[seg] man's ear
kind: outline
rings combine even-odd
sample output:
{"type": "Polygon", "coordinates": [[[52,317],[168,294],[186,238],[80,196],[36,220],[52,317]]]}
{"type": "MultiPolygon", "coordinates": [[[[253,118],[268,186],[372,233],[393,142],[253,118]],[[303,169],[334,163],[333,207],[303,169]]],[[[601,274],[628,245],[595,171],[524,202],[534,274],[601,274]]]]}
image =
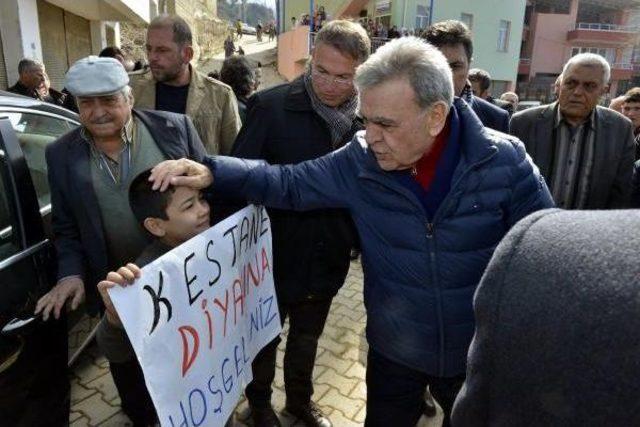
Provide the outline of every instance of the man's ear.
{"type": "Polygon", "coordinates": [[[194,50],[192,46],[187,44],[185,44],[185,45],[182,49],[182,56],[186,63],[188,63],[193,59],[194,55],[194,50]]]}
{"type": "Polygon", "coordinates": [[[430,107],[427,116],[427,124],[429,135],[432,137],[436,137],[442,130],[445,126],[448,114],[449,108],[444,101],[437,101],[430,107]]]}
{"type": "Polygon", "coordinates": [[[160,238],[164,237],[166,233],[164,226],[164,222],[162,219],[151,217],[149,217],[144,220],[143,224],[145,229],[154,236],[160,238]]]}

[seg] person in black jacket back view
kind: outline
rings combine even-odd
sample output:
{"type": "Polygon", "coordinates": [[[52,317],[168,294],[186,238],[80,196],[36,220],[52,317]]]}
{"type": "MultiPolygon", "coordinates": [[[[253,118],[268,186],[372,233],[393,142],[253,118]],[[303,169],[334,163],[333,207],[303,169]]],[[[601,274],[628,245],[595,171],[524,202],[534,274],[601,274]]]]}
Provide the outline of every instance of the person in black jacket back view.
{"type": "MultiPolygon", "coordinates": [[[[360,25],[347,21],[331,21],[317,34],[311,60],[304,75],[290,83],[257,93],[248,101],[246,120],[232,150],[232,156],[267,160],[270,164],[291,164],[320,157],[344,145],[362,127],[356,117],[357,97],[352,81],[356,67],[367,59],[370,51],[370,41],[360,25]]],[[[333,298],[343,283],[349,268],[350,252],[355,240],[355,230],[346,210],[324,209],[307,212],[297,212],[272,209],[269,213],[272,220],[274,264],[274,278],[282,322],[288,315],[290,326],[284,360],[284,378],[286,393],[286,410],[308,426],[331,426],[330,422],[310,399],[313,393],[312,378],[318,340],[322,332],[333,298]]],[[[246,392],[255,426],[276,426],[281,424],[271,406],[271,384],[275,375],[276,350],[281,338],[277,338],[258,354],[253,363],[253,381],[248,385],[246,392]]]]}
{"type": "Polygon", "coordinates": [[[640,235],[629,231],[640,227],[640,210],[586,211],[544,210],[530,215],[515,225],[496,249],[475,294],[474,303],[476,330],[469,350],[466,381],[455,402],[452,417],[453,427],[528,427],[639,426],[640,422],[639,376],[640,280],[637,258],[640,235]]]}

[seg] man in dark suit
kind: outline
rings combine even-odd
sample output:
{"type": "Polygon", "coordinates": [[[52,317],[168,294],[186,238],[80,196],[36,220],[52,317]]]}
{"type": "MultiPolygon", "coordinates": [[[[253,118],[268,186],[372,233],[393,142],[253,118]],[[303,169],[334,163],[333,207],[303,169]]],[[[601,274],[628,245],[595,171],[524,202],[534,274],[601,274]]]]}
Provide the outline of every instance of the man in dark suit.
{"type": "Polygon", "coordinates": [[[196,160],[204,156],[204,148],[190,120],[184,115],[148,111],[132,110],[133,101],[126,71],[116,59],[90,56],[75,63],[67,73],[65,85],[78,100],[80,121],[84,125],[66,134],[47,147],[46,154],[52,202],[52,223],[58,260],[58,284],[38,301],[36,312],[42,312],[45,321],[51,313],[57,318],[67,301],[74,310],[86,297],[89,313],[96,313],[99,309],[96,285],[111,270],[135,258],[146,243],[145,235],[138,225],[128,205],[128,185],[139,169],[145,170],[163,160],[187,156],[196,160]]]}
{"type": "Polygon", "coordinates": [[[599,55],[585,53],[574,56],[565,65],[558,88],[559,95],[558,102],[516,113],[511,120],[509,132],[524,142],[528,152],[547,181],[557,206],[566,209],[608,209],[629,207],[629,202],[635,149],[631,122],[617,112],[597,105],[600,98],[608,89],[610,67],[607,61],[599,55]]]}
{"type": "Polygon", "coordinates": [[[640,212],[627,210],[605,212],[545,210],[531,215],[517,224],[498,246],[477,290],[474,302],[476,332],[469,351],[466,381],[456,400],[452,417],[453,425],[459,427],[482,426],[547,426],[551,427],[596,426],[640,426],[640,401],[638,391],[640,340],[637,333],[640,328],[640,277],[637,266],[637,249],[640,245],[640,234],[629,231],[640,228],[640,212]]]}
{"type": "MultiPolygon", "coordinates": [[[[67,73],[65,85],[78,101],[80,120],[83,126],[66,134],[48,147],[46,153],[52,204],[52,225],[58,259],[57,284],[37,302],[36,310],[46,321],[51,314],[58,319],[67,303],[75,310],[85,298],[89,314],[96,314],[100,308],[96,285],[110,271],[136,258],[147,244],[147,238],[135,219],[128,203],[128,189],[130,181],[141,171],[147,169],[164,160],[185,157],[201,160],[206,152],[192,123],[186,116],[170,113],[132,110],[133,101],[126,72],[119,62],[112,58],[88,57],[75,63],[67,73]]],[[[121,373],[120,378],[127,378],[127,373],[121,373]]]]}
{"type": "Polygon", "coordinates": [[[427,41],[440,49],[447,59],[452,70],[454,83],[454,94],[460,97],[470,105],[485,127],[507,133],[509,124],[509,114],[504,110],[478,97],[473,95],[471,84],[468,79],[468,75],[473,53],[473,46],[471,33],[464,23],[454,20],[448,20],[433,24],[426,31],[424,37],[427,41]]]}

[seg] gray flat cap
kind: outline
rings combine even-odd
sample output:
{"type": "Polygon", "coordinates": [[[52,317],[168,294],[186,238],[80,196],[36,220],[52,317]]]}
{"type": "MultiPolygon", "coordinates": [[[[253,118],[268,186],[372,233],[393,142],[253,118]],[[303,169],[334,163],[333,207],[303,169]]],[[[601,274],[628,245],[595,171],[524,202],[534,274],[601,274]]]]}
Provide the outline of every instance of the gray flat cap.
{"type": "Polygon", "coordinates": [[[126,86],[129,82],[129,78],[124,68],[119,61],[114,58],[91,56],[79,60],[72,65],[66,74],[64,86],[74,97],[101,96],[109,95],[117,92],[126,86]]]}

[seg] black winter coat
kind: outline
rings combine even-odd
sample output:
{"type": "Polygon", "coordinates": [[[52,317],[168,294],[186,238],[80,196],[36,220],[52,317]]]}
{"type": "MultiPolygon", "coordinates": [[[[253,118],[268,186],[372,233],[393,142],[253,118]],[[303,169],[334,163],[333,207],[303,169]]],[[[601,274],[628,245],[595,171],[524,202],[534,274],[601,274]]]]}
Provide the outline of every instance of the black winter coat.
{"type": "MultiPolygon", "coordinates": [[[[324,209],[302,212],[268,209],[272,225],[274,264],[274,280],[279,300],[285,303],[292,303],[308,299],[333,297],[342,285],[348,271],[350,250],[354,246],[356,233],[350,216],[346,211],[338,209],[324,209]]],[[[329,128],[324,121],[313,109],[302,78],[292,82],[262,91],[251,97],[247,104],[247,117],[233,147],[231,155],[236,157],[265,160],[271,164],[293,164],[323,156],[337,148],[332,146],[329,128]]],[[[345,145],[362,126],[356,121],[339,146],[345,145]]]]}

